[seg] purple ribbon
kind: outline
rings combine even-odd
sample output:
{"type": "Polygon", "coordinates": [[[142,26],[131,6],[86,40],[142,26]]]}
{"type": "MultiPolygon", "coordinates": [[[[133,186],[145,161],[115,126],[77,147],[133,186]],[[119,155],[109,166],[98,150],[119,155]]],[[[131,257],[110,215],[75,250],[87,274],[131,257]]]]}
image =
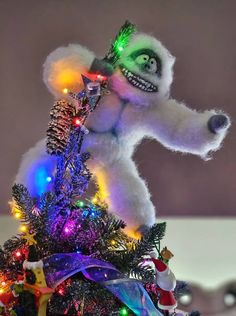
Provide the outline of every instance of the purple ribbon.
{"type": "Polygon", "coordinates": [[[48,287],[54,288],[73,275],[79,272],[82,272],[86,278],[103,286],[111,292],[132,310],[136,315],[143,316],[163,316],[156,308],[142,284],[138,280],[127,278],[111,264],[106,262],[76,253],[63,253],[59,254],[55,254],[47,257],[43,260],[44,264],[44,271],[48,287]]]}

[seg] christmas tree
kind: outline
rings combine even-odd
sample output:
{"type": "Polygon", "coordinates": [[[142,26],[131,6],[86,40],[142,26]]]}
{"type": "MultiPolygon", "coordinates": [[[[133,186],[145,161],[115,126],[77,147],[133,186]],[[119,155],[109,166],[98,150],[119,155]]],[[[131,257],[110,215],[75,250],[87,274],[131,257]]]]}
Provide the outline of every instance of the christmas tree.
{"type": "MultiPolygon", "coordinates": [[[[91,155],[80,152],[84,136],[88,131],[84,124],[89,114],[94,111],[103,95],[109,93],[106,77],[96,73],[95,81],[83,76],[84,88],[78,94],[71,91],[63,91],[71,98],[71,102],[66,99],[56,101],[50,113],[50,120],[47,132],[47,152],[56,157],[57,164],[54,176],[45,179],[50,182],[52,189],[36,198],[31,196],[23,184],[15,184],[12,189],[13,198],[11,203],[13,215],[21,222],[20,233],[6,242],[0,250],[0,315],[34,316],[79,315],[175,315],[176,300],[186,289],[185,283],[178,283],[175,290],[175,279],[167,264],[173,255],[166,247],[162,249],[161,244],[166,228],[166,223],[159,223],[146,230],[140,239],[133,239],[124,232],[125,223],[110,213],[106,204],[99,195],[99,187],[94,197],[88,198],[85,194],[92,175],[85,164],[91,155]],[[159,258],[153,258],[152,254],[154,250],[159,258]],[[154,263],[155,269],[150,263],[154,263]]],[[[119,52],[126,44],[127,39],[135,27],[127,22],[121,30],[105,59],[113,63],[119,56],[119,52]]]]}

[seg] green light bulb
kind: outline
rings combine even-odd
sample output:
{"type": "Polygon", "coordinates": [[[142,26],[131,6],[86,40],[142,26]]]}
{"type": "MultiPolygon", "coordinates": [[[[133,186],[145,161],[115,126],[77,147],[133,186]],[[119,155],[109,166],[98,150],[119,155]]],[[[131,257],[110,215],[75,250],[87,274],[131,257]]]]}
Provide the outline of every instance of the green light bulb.
{"type": "Polygon", "coordinates": [[[122,307],[120,311],[120,315],[123,316],[127,316],[128,315],[128,311],[126,307],[122,307]]]}
{"type": "Polygon", "coordinates": [[[121,46],[119,46],[118,49],[120,52],[123,51],[124,48],[121,46]]]}
{"type": "Polygon", "coordinates": [[[85,206],[84,205],[84,202],[82,201],[77,201],[76,204],[76,206],[81,207],[85,206]]]}

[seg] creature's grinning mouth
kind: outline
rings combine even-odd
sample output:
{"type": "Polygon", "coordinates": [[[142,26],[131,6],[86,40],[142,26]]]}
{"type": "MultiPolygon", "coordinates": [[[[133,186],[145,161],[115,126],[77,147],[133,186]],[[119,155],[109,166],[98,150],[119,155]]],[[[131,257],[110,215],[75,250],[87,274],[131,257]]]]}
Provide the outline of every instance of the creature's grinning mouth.
{"type": "Polygon", "coordinates": [[[151,82],[145,80],[141,77],[133,73],[123,66],[120,67],[122,73],[124,76],[128,81],[131,84],[135,87],[146,92],[156,92],[158,91],[158,87],[153,85],[151,82]]]}

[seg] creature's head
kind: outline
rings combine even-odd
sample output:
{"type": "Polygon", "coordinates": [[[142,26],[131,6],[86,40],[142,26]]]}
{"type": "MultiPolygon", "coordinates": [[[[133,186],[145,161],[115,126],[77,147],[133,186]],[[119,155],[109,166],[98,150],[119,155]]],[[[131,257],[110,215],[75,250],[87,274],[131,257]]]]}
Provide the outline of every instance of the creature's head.
{"type": "MultiPolygon", "coordinates": [[[[162,99],[168,97],[170,87],[172,80],[172,68],[175,59],[161,43],[153,37],[142,33],[138,33],[132,36],[128,44],[121,53],[114,66],[115,70],[114,74],[110,77],[110,82],[113,90],[119,94],[121,98],[125,99],[135,104],[146,105],[157,99],[162,99]]],[[[67,47],[61,47],[57,49],[48,56],[44,65],[44,81],[52,93],[58,98],[64,97],[62,92],[65,88],[71,91],[76,92],[80,91],[83,87],[83,83],[81,79],[81,74],[89,76],[89,71],[95,59],[95,55],[87,49],[79,45],[72,44],[67,47]]]]}
{"type": "Polygon", "coordinates": [[[172,69],[175,59],[163,45],[156,38],[145,34],[139,33],[134,35],[129,43],[122,53],[115,66],[115,72],[111,79],[113,89],[123,98],[128,100],[136,104],[148,104],[155,99],[162,99],[168,97],[169,91],[173,76],[172,69]]]}

